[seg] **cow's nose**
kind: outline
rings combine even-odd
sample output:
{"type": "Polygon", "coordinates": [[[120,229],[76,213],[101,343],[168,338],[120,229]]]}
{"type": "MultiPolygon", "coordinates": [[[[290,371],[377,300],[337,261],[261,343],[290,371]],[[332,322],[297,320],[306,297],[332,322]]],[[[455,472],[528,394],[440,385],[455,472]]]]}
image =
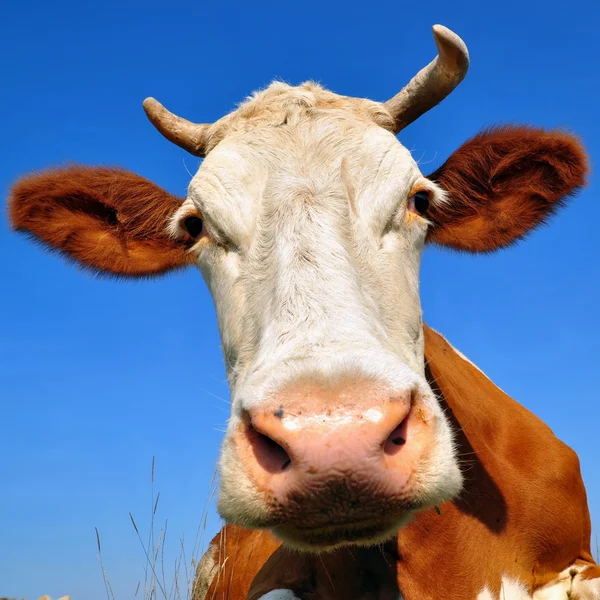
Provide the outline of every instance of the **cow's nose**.
{"type": "Polygon", "coordinates": [[[285,506],[290,497],[308,497],[313,493],[323,493],[333,483],[352,480],[353,495],[371,492],[383,495],[388,498],[405,496],[404,491],[420,455],[423,444],[422,432],[427,420],[415,400],[418,395],[412,390],[391,394],[372,393],[366,397],[363,389],[359,398],[352,398],[348,391],[336,392],[327,391],[315,396],[314,390],[309,394],[299,391],[300,403],[288,397],[276,407],[247,411],[235,435],[235,441],[244,470],[256,484],[280,506],[285,506]]]}

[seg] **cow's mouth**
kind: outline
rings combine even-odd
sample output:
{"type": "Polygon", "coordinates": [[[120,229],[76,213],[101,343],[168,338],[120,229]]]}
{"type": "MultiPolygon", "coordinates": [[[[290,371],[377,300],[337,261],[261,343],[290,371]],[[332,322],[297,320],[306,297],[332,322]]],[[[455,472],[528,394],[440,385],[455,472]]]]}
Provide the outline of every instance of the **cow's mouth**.
{"type": "Polygon", "coordinates": [[[283,540],[286,545],[305,551],[314,552],[325,552],[348,546],[370,546],[383,543],[397,534],[398,530],[410,520],[412,513],[408,512],[401,516],[352,522],[341,524],[312,527],[292,526],[277,526],[272,529],[273,533],[278,537],[283,540]]]}

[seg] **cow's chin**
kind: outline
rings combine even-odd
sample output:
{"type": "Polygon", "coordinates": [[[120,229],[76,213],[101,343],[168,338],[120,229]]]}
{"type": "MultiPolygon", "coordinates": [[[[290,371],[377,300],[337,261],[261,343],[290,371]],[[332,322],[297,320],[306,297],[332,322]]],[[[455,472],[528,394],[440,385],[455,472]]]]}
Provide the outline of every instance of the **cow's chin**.
{"type": "Polygon", "coordinates": [[[331,552],[346,547],[368,547],[384,543],[394,537],[400,529],[410,522],[416,511],[409,511],[399,516],[383,519],[376,519],[353,523],[348,523],[341,525],[317,527],[306,527],[278,526],[271,528],[272,533],[281,540],[288,547],[302,552],[313,553],[322,553],[331,552]]]}

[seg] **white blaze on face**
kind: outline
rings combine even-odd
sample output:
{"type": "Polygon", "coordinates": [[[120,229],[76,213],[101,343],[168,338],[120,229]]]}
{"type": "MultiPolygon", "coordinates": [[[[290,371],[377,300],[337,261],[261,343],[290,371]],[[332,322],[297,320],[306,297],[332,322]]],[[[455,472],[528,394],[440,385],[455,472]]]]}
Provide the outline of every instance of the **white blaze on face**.
{"type": "MultiPolygon", "coordinates": [[[[312,376],[328,383],[350,375],[366,378],[385,389],[425,389],[426,403],[439,420],[438,447],[427,464],[434,472],[423,473],[422,481],[447,480],[447,495],[455,493],[461,483],[446,422],[424,379],[423,338],[419,292],[419,266],[428,222],[408,210],[408,197],[417,190],[429,189],[431,202],[443,202],[443,192],[423,177],[410,154],[393,135],[374,123],[331,111],[316,115],[297,109],[280,127],[262,127],[229,136],[210,152],[190,184],[188,198],[175,220],[195,209],[201,213],[212,241],[201,240],[195,248],[199,265],[215,300],[232,397],[232,417],[229,424],[230,433],[237,427],[244,412],[258,407],[285,386],[312,376]]],[[[248,512],[259,515],[262,510],[256,491],[237,464],[228,434],[221,459],[222,498],[231,493],[253,507],[248,512]]],[[[365,418],[378,419],[377,408],[371,408],[365,418]]],[[[284,426],[294,428],[293,418],[284,426]]],[[[247,513],[244,522],[253,522],[247,513]]]]}
{"type": "Polygon", "coordinates": [[[385,354],[422,374],[422,333],[418,283],[420,259],[427,223],[407,211],[407,198],[416,185],[433,191],[432,201],[440,201],[441,193],[421,175],[409,152],[389,133],[375,125],[337,117],[324,117],[278,128],[265,128],[229,137],[210,153],[190,185],[188,202],[201,211],[210,233],[224,245],[198,244],[198,262],[215,297],[234,400],[239,394],[242,379],[274,376],[273,369],[277,364],[277,377],[283,377],[280,365],[299,358],[330,361],[332,355],[385,354]]]}

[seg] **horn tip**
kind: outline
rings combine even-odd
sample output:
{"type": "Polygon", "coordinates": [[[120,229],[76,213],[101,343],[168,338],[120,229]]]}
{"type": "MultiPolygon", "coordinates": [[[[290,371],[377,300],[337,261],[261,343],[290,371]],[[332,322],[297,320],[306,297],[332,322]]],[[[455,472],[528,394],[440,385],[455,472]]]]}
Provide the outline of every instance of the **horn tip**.
{"type": "Polygon", "coordinates": [[[162,106],[155,98],[151,97],[146,97],[142,103],[143,108],[146,113],[153,112],[158,108],[162,107],[162,106]]]}
{"type": "Polygon", "coordinates": [[[466,67],[469,63],[469,54],[467,46],[461,37],[448,28],[440,24],[435,24],[432,28],[433,36],[438,46],[440,45],[453,48],[452,49],[462,57],[466,67]]]}
{"type": "Polygon", "coordinates": [[[434,37],[438,38],[438,37],[443,39],[450,40],[460,39],[460,37],[450,29],[443,25],[439,24],[432,25],[432,30],[434,37]]]}
{"type": "Polygon", "coordinates": [[[443,25],[439,24],[434,24],[432,27],[434,34],[441,34],[445,32],[453,33],[451,30],[443,25]]]}

